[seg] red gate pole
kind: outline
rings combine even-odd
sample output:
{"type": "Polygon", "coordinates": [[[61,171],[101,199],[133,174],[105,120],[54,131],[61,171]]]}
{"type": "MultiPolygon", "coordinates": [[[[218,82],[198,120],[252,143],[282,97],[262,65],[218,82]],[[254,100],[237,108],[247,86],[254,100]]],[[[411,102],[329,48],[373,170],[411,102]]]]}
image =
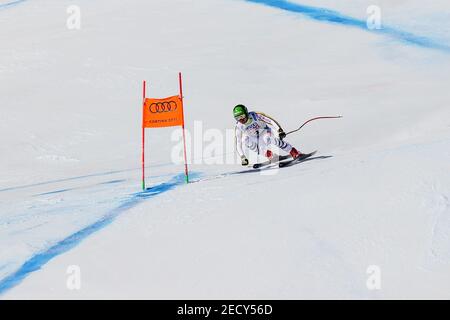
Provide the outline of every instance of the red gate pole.
{"type": "Polygon", "coordinates": [[[184,111],[183,95],[182,82],[182,75],[180,71],[179,74],[179,81],[180,95],[183,113],[182,111],[182,126],[183,136],[184,150],[185,170],[186,183],[189,183],[189,178],[187,161],[186,142],[185,134],[185,130],[184,111]]]}
{"type": "MultiPolygon", "coordinates": [[[[144,120],[143,118],[142,127],[142,189],[145,190],[145,133],[144,120]]],[[[144,118],[144,111],[146,95],[146,82],[144,79],[143,84],[143,100],[142,104],[143,108],[142,110],[143,116],[144,118]]]]}

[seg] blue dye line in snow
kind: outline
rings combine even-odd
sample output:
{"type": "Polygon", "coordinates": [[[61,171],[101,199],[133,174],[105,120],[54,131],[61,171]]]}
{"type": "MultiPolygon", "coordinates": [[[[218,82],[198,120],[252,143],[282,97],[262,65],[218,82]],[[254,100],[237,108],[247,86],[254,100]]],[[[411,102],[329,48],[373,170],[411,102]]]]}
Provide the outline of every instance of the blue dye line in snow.
{"type": "MultiPolygon", "coordinates": [[[[77,187],[73,188],[60,189],[52,191],[36,194],[32,196],[36,197],[50,195],[52,195],[66,192],[84,188],[86,187],[77,187]]],[[[102,185],[117,184],[126,181],[126,179],[115,179],[117,180],[113,180],[99,183],[96,185],[102,185]]]]}
{"type": "Polygon", "coordinates": [[[115,179],[117,180],[113,180],[100,183],[99,185],[115,184],[119,183],[124,182],[127,180],[125,179],[115,179]]]}
{"type": "Polygon", "coordinates": [[[75,189],[76,188],[71,188],[69,189],[63,189],[47,192],[34,195],[34,196],[38,196],[51,195],[65,192],[70,191],[75,189]]]}
{"type": "MultiPolygon", "coordinates": [[[[105,227],[115,220],[120,214],[134,207],[144,200],[155,196],[173,189],[178,186],[185,184],[185,177],[183,173],[172,178],[171,180],[146,189],[145,191],[139,192],[131,195],[127,198],[117,207],[108,212],[106,215],[96,222],[71,235],[42,252],[33,256],[24,263],[18,270],[11,274],[0,280],[0,295],[4,293],[8,290],[17,285],[31,273],[41,269],[48,262],[55,257],[68,251],[73,248],[89,236],[105,227]]],[[[198,172],[189,174],[194,178],[199,176],[198,172]]]]}
{"type": "Polygon", "coordinates": [[[336,11],[324,8],[303,5],[284,0],[244,0],[248,2],[257,3],[287,11],[297,13],[314,20],[331,23],[339,24],[354,27],[377,34],[385,35],[405,43],[425,48],[434,49],[450,53],[450,47],[448,44],[444,44],[424,36],[420,36],[415,34],[391,27],[384,26],[380,29],[368,29],[366,21],[349,16],[336,11]]]}
{"type": "MultiPolygon", "coordinates": [[[[29,188],[46,185],[55,183],[71,181],[94,177],[104,176],[111,175],[119,173],[123,173],[142,169],[140,168],[136,168],[134,169],[130,169],[110,171],[79,176],[72,177],[68,178],[57,179],[48,181],[35,183],[31,184],[12,187],[8,187],[6,188],[0,189],[0,192],[14,191],[16,190],[29,188]]],[[[149,176],[149,178],[159,178],[169,176],[169,174],[162,175],[149,176]]],[[[154,165],[149,167],[155,168],[156,166],[154,165]]]]}
{"type": "Polygon", "coordinates": [[[12,191],[22,189],[45,185],[50,184],[70,181],[88,178],[93,177],[103,176],[116,174],[119,173],[125,173],[123,172],[138,170],[136,169],[128,169],[124,170],[120,170],[110,171],[99,173],[90,174],[79,176],[67,178],[58,179],[42,182],[35,183],[31,184],[12,187],[9,187],[1,189],[0,188],[0,192],[12,191]]]}
{"type": "Polygon", "coordinates": [[[15,0],[17,1],[12,1],[4,4],[0,4],[0,9],[2,9],[14,6],[26,1],[27,0],[15,0]]]}

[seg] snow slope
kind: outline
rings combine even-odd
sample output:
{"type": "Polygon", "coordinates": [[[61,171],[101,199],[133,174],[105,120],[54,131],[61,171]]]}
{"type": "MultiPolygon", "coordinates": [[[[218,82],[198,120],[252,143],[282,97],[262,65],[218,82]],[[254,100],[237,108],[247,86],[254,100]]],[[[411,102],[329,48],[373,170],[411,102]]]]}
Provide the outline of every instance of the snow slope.
{"type": "MultiPolygon", "coordinates": [[[[396,2],[380,1],[386,30],[374,33],[362,27],[370,1],[261,1],[227,0],[77,1],[83,13],[81,30],[66,29],[67,8],[73,2],[30,0],[4,6],[12,1],[0,1],[0,115],[0,297],[5,299],[38,298],[214,298],[308,298],[449,298],[450,274],[450,113],[448,85],[450,79],[449,20],[444,18],[450,7],[444,0],[426,4],[415,0],[396,2]],[[228,174],[240,170],[240,165],[207,164],[192,151],[193,184],[183,185],[181,165],[171,164],[172,128],[148,132],[148,190],[140,193],[140,86],[143,78],[150,82],[149,95],[165,96],[177,93],[177,71],[184,73],[187,129],[192,133],[195,121],[202,121],[203,129],[232,129],[231,107],[239,102],[277,117],[287,130],[296,128],[302,121],[317,115],[344,115],[343,119],[313,123],[288,139],[301,150],[319,150],[318,158],[293,167],[260,173],[228,174]],[[367,290],[367,268],[372,265],[380,266],[382,290],[367,290]],[[79,265],[82,277],[81,290],[67,289],[68,266],[79,265]],[[316,19],[321,7],[338,22],[316,19]]],[[[220,162],[227,149],[211,158],[220,162]]]]}

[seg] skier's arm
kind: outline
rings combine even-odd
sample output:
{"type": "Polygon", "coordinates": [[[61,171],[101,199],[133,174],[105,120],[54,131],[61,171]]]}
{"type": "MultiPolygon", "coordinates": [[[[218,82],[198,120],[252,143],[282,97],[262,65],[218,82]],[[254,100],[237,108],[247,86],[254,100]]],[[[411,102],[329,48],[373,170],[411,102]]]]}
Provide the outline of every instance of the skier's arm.
{"type": "Polygon", "coordinates": [[[242,146],[242,134],[241,129],[240,131],[236,125],[235,130],[235,142],[237,151],[240,157],[242,157],[244,154],[242,146]]]}
{"type": "Polygon", "coordinates": [[[256,112],[257,115],[259,120],[262,121],[267,124],[271,127],[277,130],[282,129],[281,126],[276,120],[269,116],[261,112],[256,112]]]}
{"type": "Polygon", "coordinates": [[[241,158],[241,161],[243,166],[248,165],[249,162],[248,161],[244,153],[242,146],[242,132],[236,125],[235,130],[235,135],[236,141],[235,139],[236,148],[238,153],[241,158]]]}
{"type": "Polygon", "coordinates": [[[271,117],[261,112],[256,112],[258,119],[263,122],[267,124],[278,132],[280,139],[285,139],[283,138],[287,136],[286,135],[280,124],[274,119],[271,117]]]}

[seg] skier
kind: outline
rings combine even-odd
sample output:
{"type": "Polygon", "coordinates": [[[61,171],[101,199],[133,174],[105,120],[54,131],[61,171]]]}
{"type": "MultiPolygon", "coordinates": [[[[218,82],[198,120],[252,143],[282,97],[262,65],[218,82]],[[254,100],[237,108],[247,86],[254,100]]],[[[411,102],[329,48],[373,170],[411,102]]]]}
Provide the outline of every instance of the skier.
{"type": "Polygon", "coordinates": [[[243,140],[246,147],[251,150],[259,154],[264,154],[269,160],[273,160],[273,153],[269,148],[270,145],[276,146],[288,153],[295,159],[304,155],[299,152],[287,142],[282,140],[286,137],[286,134],[281,127],[278,122],[263,113],[257,112],[249,112],[245,105],[239,104],[234,107],[233,114],[236,121],[235,132],[237,150],[241,158],[242,166],[246,166],[250,163],[244,153],[242,145],[243,140]],[[278,132],[278,137],[276,136],[274,132],[278,132]]]}

